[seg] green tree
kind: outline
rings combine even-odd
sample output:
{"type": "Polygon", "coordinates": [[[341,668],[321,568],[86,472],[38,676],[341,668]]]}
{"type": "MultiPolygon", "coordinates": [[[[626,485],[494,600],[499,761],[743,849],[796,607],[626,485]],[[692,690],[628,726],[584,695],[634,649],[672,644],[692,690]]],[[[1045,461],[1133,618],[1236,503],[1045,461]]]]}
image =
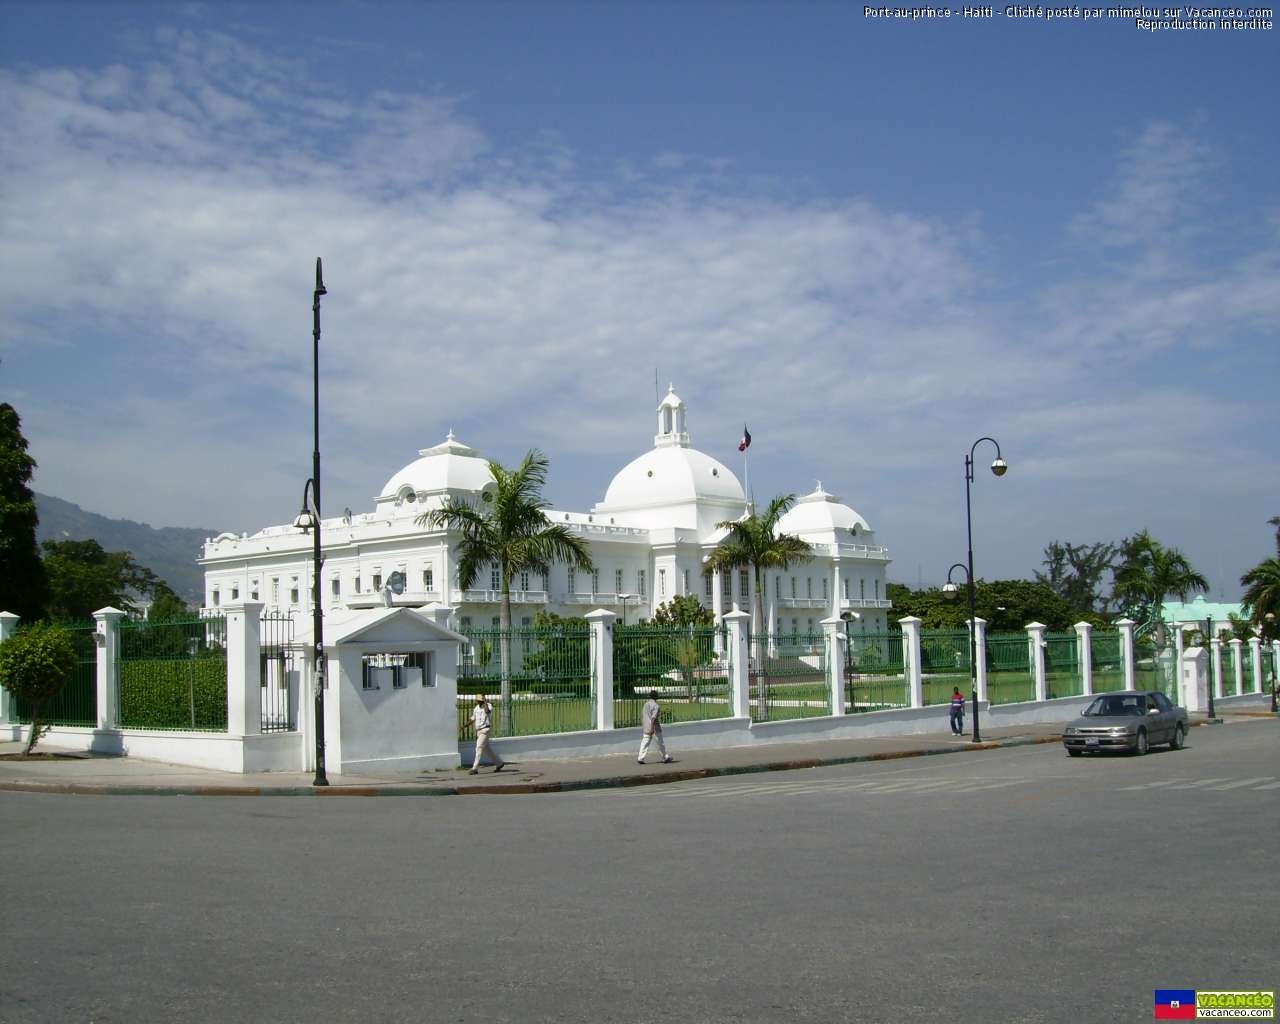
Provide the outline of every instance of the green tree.
{"type": "Polygon", "coordinates": [[[0,611],[8,611],[31,622],[42,615],[47,601],[47,581],[36,540],[38,517],[34,495],[29,486],[37,462],[27,453],[28,443],[22,433],[20,417],[9,403],[0,403],[0,611]]]}
{"type": "Polygon", "coordinates": [[[1121,543],[1120,562],[1115,571],[1113,598],[1128,615],[1137,621],[1155,623],[1161,620],[1164,600],[1172,594],[1185,602],[1189,593],[1206,591],[1209,587],[1206,578],[1192,567],[1187,559],[1178,549],[1165,547],[1145,530],[1121,543]]]}
{"type": "Polygon", "coordinates": [[[147,612],[147,620],[152,623],[167,622],[191,617],[192,611],[176,592],[162,581],[158,581],[155,586],[152,593],[152,600],[147,612]]]}
{"type": "MultiPolygon", "coordinates": [[[[799,537],[777,532],[777,523],[795,503],[795,494],[773,497],[763,514],[752,511],[736,520],[718,522],[717,527],[728,530],[728,534],[707,559],[703,573],[709,575],[717,570],[723,573],[741,569],[751,569],[754,579],[754,604],[752,622],[753,633],[763,638],[768,631],[764,618],[764,570],[774,568],[787,569],[794,563],[807,561],[812,558],[812,547],[799,537]]],[[[764,718],[766,685],[762,682],[758,687],[760,716],[764,718]]],[[[761,658],[762,669],[766,661],[761,658]]]]}
{"type": "Polygon", "coordinates": [[[17,699],[27,702],[31,708],[31,731],[24,753],[29,755],[47,728],[44,722],[45,711],[52,699],[75,672],[77,658],[72,638],[67,630],[44,623],[37,623],[20,629],[0,647],[0,684],[17,699]]]}
{"type": "Polygon", "coordinates": [[[43,543],[45,569],[49,580],[48,614],[52,619],[87,620],[97,609],[110,605],[128,612],[135,611],[135,597],[152,594],[162,582],[150,570],[134,561],[130,552],[106,552],[97,541],[91,540],[47,541],[43,543]]]}
{"type": "Polygon", "coordinates": [[[678,595],[658,606],[655,610],[652,622],[656,625],[697,626],[712,626],[715,622],[713,612],[703,606],[695,595],[678,595]]]}
{"type": "Polygon", "coordinates": [[[552,524],[544,513],[549,504],[542,498],[549,462],[543,454],[531,449],[517,468],[510,471],[494,460],[488,463],[493,484],[482,492],[478,505],[462,498],[450,498],[442,507],[417,517],[418,525],[459,531],[457,576],[460,588],[470,589],[489,565],[497,565],[500,583],[500,623],[501,727],[504,734],[511,733],[511,622],[510,583],[517,572],[549,572],[551,564],[562,561],[586,572],[594,568],[587,542],[561,524],[552,524]]]}
{"type": "Polygon", "coordinates": [[[1280,638],[1280,557],[1272,557],[1261,562],[1241,576],[1241,585],[1245,588],[1242,599],[1243,608],[1253,625],[1261,628],[1264,639],[1269,640],[1280,638]]]}
{"type": "Polygon", "coordinates": [[[1044,549],[1046,573],[1035,572],[1036,582],[1046,585],[1074,608],[1084,612],[1096,612],[1105,601],[1101,592],[1103,577],[1114,568],[1115,558],[1119,550],[1117,544],[1106,542],[1079,545],[1054,541],[1044,549]]]}

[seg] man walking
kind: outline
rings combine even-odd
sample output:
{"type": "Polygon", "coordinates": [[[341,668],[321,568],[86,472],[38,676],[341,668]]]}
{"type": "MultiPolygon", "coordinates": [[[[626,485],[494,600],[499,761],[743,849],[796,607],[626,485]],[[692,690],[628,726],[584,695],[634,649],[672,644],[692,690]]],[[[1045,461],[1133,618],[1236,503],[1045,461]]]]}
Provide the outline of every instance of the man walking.
{"type": "Polygon", "coordinates": [[[638,756],[638,763],[643,765],[652,740],[656,739],[663,763],[670,763],[673,759],[668,755],[664,742],[661,725],[661,709],[657,701],[657,691],[650,691],[649,698],[643,706],[641,715],[643,731],[643,737],[638,756]]]}
{"type": "Polygon", "coordinates": [[[476,703],[473,709],[472,718],[476,736],[475,754],[472,768],[468,771],[470,775],[477,775],[483,758],[487,754],[491,760],[496,761],[494,772],[500,772],[506,763],[492,750],[490,743],[490,736],[492,724],[492,707],[483,693],[476,696],[476,703]]]}
{"type": "Polygon", "coordinates": [[[950,725],[952,733],[956,735],[962,735],[964,730],[964,723],[965,699],[957,687],[953,687],[953,692],[950,699],[950,725]]]}

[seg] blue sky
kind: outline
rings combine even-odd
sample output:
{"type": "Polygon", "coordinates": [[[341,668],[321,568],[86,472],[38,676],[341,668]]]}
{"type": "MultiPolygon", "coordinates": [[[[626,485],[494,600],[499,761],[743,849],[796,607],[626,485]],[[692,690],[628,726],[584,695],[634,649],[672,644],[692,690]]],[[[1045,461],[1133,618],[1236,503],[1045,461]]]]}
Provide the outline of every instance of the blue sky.
{"type": "Polygon", "coordinates": [[[549,498],[577,510],[601,499],[612,473],[651,444],[655,371],[687,400],[694,444],[742,471],[735,447],[744,419],[753,431],[751,482],[757,496],[811,490],[817,478],[866,516],[893,553],[896,579],[936,584],[964,553],[964,457],[976,437],[995,435],[1012,469],[975,483],[974,557],[983,577],[1030,576],[1049,541],[1116,540],[1144,528],[1183,550],[1229,600],[1243,571],[1274,550],[1267,518],[1280,513],[1276,386],[1280,378],[1280,144],[1273,122],[1280,76],[1274,32],[1143,32],[1128,21],[867,21],[860,5],[827,3],[22,4],[0,0],[0,390],[18,408],[39,467],[36,487],[110,516],[245,531],[294,515],[310,463],[310,283],[315,256],[325,257],[322,422],[325,510],[364,509],[393,472],[448,431],[504,462],[537,445],[553,458],[549,498]]]}

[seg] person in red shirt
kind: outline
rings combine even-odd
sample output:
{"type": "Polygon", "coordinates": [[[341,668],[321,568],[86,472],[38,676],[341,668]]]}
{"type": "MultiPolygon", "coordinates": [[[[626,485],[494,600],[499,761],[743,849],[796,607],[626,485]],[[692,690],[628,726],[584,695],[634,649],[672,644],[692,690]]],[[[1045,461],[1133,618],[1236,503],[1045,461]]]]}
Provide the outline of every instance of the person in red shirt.
{"type": "Polygon", "coordinates": [[[964,731],[964,723],[965,699],[957,687],[953,687],[953,692],[950,699],[950,725],[952,733],[956,735],[962,735],[964,731]]]}

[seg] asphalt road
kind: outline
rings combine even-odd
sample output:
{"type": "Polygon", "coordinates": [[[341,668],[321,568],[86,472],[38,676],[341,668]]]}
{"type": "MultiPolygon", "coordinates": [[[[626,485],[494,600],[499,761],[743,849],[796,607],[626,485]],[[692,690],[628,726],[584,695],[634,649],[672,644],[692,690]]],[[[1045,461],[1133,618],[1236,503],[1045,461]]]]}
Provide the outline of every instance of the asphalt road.
{"type": "Polygon", "coordinates": [[[1187,749],[1140,758],[1068,759],[1059,747],[1043,746],[609,791],[508,797],[285,799],[1,794],[0,1021],[10,1022],[563,1021],[1150,1021],[1154,988],[1280,988],[1280,909],[1274,853],[1280,829],[1280,722],[1193,729],[1187,749]]]}

